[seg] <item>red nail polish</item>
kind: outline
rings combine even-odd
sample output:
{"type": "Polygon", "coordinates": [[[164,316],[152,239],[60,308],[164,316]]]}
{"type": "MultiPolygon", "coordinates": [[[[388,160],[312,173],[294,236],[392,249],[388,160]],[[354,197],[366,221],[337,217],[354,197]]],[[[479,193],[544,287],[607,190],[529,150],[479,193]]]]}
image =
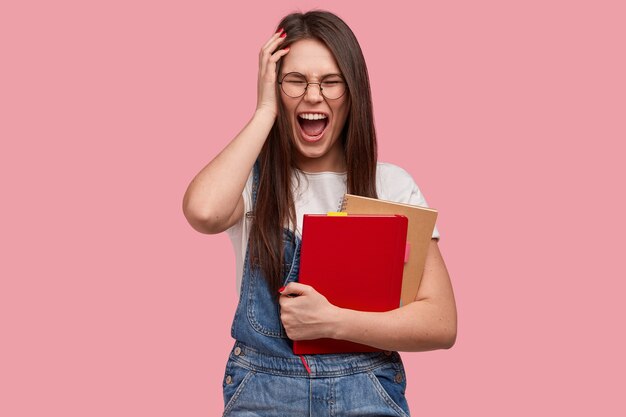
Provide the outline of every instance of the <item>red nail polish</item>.
{"type": "Polygon", "coordinates": [[[277,33],[279,33],[283,31],[284,29],[283,28],[279,28],[276,32],[277,33]]]}
{"type": "Polygon", "coordinates": [[[286,32],[283,32],[280,36],[281,38],[285,38],[287,36],[286,32]]]}
{"type": "Polygon", "coordinates": [[[279,288],[278,292],[281,293],[284,291],[285,287],[284,285],[283,287],[279,288]]]}

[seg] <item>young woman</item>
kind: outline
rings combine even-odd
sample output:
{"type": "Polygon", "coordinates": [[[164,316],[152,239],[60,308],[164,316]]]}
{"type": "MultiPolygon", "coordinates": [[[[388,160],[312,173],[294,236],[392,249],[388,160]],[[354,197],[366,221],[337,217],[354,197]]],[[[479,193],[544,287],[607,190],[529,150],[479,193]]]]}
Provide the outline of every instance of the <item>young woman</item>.
{"type": "Polygon", "coordinates": [[[409,416],[405,394],[406,380],[399,351],[422,351],[452,347],[456,336],[456,309],[449,277],[437,245],[438,231],[434,232],[416,301],[390,312],[376,313],[343,309],[333,305],[313,287],[297,283],[302,214],[335,211],[344,192],[417,205],[427,205],[417,186],[407,172],[392,164],[377,162],[369,79],[361,49],[352,31],[340,18],[326,11],[290,14],[281,20],[277,31],[260,50],[256,112],[240,133],[193,179],[184,196],[183,211],[190,224],[199,232],[212,234],[227,231],[235,248],[240,298],[231,330],[235,343],[227,363],[224,381],[225,416],[302,416],[306,415],[367,416],[409,416]],[[294,356],[291,341],[318,338],[335,338],[375,346],[384,352],[294,356]]]}

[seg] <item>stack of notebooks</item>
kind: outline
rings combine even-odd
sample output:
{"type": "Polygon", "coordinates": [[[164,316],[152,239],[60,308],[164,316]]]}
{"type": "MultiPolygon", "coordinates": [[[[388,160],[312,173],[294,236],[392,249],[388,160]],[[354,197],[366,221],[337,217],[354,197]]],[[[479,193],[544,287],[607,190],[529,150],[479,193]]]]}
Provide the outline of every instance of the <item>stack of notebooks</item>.
{"type": "MultiPolygon", "coordinates": [[[[425,260],[438,212],[432,209],[346,194],[341,208],[343,212],[326,215],[304,215],[300,263],[299,282],[313,286],[334,305],[355,310],[380,312],[394,309],[411,302],[415,299],[423,271],[425,260]]],[[[332,339],[319,339],[293,342],[294,354],[307,354],[380,351],[380,349],[347,341],[332,339]]]]}

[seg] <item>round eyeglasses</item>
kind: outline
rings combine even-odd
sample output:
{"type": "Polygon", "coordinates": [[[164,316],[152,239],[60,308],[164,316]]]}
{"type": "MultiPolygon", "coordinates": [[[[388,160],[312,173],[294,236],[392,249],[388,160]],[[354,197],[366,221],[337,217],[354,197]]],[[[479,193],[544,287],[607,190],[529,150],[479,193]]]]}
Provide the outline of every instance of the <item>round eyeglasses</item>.
{"type": "Polygon", "coordinates": [[[335,74],[328,75],[320,82],[308,82],[304,75],[296,72],[292,72],[283,76],[283,77],[279,83],[283,92],[289,97],[296,98],[303,96],[306,92],[310,84],[316,84],[319,86],[321,94],[327,99],[337,99],[343,96],[347,90],[345,81],[342,76],[335,74]]]}

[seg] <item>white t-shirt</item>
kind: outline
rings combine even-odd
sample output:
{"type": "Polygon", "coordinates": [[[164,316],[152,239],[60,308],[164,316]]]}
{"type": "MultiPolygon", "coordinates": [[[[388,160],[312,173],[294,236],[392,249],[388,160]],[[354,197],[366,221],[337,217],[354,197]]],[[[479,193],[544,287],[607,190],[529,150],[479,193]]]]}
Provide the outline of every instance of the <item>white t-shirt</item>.
{"type": "MultiPolygon", "coordinates": [[[[296,233],[301,237],[301,232],[304,214],[325,214],[331,211],[339,211],[343,197],[347,190],[347,174],[330,172],[309,173],[296,170],[294,174],[300,176],[300,186],[294,190],[297,225],[296,233]]],[[[377,162],[376,188],[379,199],[408,204],[428,207],[425,199],[412,177],[404,169],[389,163],[377,162]]],[[[245,257],[252,218],[248,219],[244,214],[240,220],[226,231],[230,238],[235,252],[236,262],[236,287],[239,294],[242,280],[243,262],[245,257]]],[[[253,177],[251,172],[243,191],[244,213],[252,210],[252,193],[253,177]]],[[[439,233],[435,225],[432,238],[439,238],[439,233]]],[[[297,183],[292,181],[295,189],[297,183]]]]}

